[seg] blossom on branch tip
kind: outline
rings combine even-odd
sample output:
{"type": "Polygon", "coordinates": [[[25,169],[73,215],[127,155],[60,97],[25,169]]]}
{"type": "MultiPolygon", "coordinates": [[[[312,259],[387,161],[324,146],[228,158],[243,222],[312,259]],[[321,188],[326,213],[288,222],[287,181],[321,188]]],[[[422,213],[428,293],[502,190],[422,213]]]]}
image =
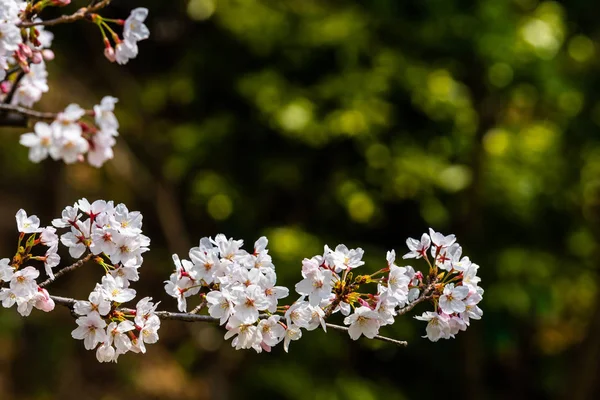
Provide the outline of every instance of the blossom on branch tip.
{"type": "Polygon", "coordinates": [[[19,232],[28,234],[33,233],[37,233],[41,231],[39,228],[40,224],[40,221],[38,217],[34,215],[28,217],[26,212],[22,208],[17,212],[16,217],[17,227],[19,232]]]}
{"type": "Polygon", "coordinates": [[[420,258],[424,256],[431,245],[431,241],[430,237],[426,232],[421,236],[421,240],[417,240],[409,237],[406,241],[407,246],[409,249],[411,251],[403,256],[404,259],[411,258],[420,258]]]}
{"type": "Polygon", "coordinates": [[[366,264],[362,260],[364,252],[361,248],[353,249],[348,249],[344,244],[340,244],[332,251],[326,245],[325,254],[329,262],[335,266],[335,271],[339,273],[344,270],[350,270],[366,264]]]}
{"type": "Polygon", "coordinates": [[[132,10],[129,16],[126,20],[124,24],[124,30],[123,35],[126,40],[136,42],[143,40],[148,39],[150,35],[150,31],[149,30],[144,23],[148,15],[148,9],[141,7],[132,10]]]}
{"type": "Polygon", "coordinates": [[[362,334],[371,339],[377,335],[380,327],[379,315],[374,311],[367,307],[362,306],[356,309],[354,313],[344,319],[344,325],[350,325],[348,333],[353,340],[357,340],[362,334]]]}

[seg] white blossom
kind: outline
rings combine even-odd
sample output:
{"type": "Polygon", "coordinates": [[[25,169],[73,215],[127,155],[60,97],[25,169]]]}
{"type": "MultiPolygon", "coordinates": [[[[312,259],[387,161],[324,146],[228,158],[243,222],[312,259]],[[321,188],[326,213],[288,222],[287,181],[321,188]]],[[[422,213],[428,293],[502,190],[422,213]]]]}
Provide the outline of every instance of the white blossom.
{"type": "Polygon", "coordinates": [[[430,246],[431,240],[428,234],[424,233],[421,237],[421,239],[417,240],[409,237],[406,241],[407,246],[410,251],[402,257],[405,259],[410,258],[420,258],[426,255],[426,253],[430,246]]]}
{"type": "Polygon", "coordinates": [[[456,286],[452,283],[445,285],[443,293],[439,299],[439,305],[442,311],[447,314],[460,313],[465,311],[465,304],[463,300],[467,297],[469,291],[468,287],[464,286],[456,286]]]}
{"type": "Polygon", "coordinates": [[[7,282],[9,282],[12,278],[14,274],[14,269],[15,268],[10,265],[10,259],[6,258],[2,259],[0,259],[0,281],[7,282]]]}
{"type": "Polygon", "coordinates": [[[72,331],[72,338],[80,340],[84,340],[84,347],[88,350],[94,349],[98,344],[107,340],[107,336],[105,331],[106,323],[97,313],[92,313],[90,314],[79,318],[75,321],[79,327],[72,331]]]}
{"type": "Polygon", "coordinates": [[[437,341],[441,338],[450,338],[450,327],[448,323],[448,318],[438,314],[434,312],[426,312],[419,316],[415,316],[416,319],[423,321],[427,321],[428,323],[426,330],[426,337],[433,342],[437,341]]]}
{"type": "Polygon", "coordinates": [[[16,219],[18,230],[19,232],[28,234],[40,232],[39,225],[40,227],[40,221],[38,217],[34,215],[28,217],[26,212],[21,208],[16,215],[16,219]]]}
{"type": "Polygon", "coordinates": [[[371,339],[377,335],[380,327],[379,315],[373,310],[365,306],[361,306],[352,314],[344,319],[344,324],[349,325],[349,335],[353,340],[357,340],[362,334],[371,339]]]}

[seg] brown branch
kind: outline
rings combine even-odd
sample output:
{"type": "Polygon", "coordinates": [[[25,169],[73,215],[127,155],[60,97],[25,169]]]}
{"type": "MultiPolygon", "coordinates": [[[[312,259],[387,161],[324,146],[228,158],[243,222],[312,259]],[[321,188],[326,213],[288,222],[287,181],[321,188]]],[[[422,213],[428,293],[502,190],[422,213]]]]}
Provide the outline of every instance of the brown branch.
{"type": "Polygon", "coordinates": [[[0,110],[15,113],[21,114],[23,117],[27,117],[44,120],[53,120],[57,118],[57,113],[43,112],[36,111],[28,108],[22,107],[17,105],[7,104],[0,104],[0,110]]]}
{"type": "Polygon", "coordinates": [[[409,312],[418,304],[424,301],[431,299],[434,295],[424,295],[426,296],[421,295],[421,296],[407,306],[398,311],[397,315],[403,315],[409,312]]]}
{"type": "MultiPolygon", "coordinates": [[[[29,119],[52,121],[56,119],[59,113],[37,111],[17,105],[7,104],[0,103],[0,126],[13,127],[26,127],[29,119]]],[[[94,111],[92,110],[85,110],[85,116],[94,116],[94,111]]]]}
{"type": "MultiPolygon", "coordinates": [[[[376,335],[372,338],[374,339],[387,342],[406,347],[408,344],[408,342],[394,339],[379,335],[376,335]]],[[[347,332],[350,329],[347,327],[329,323],[326,323],[326,326],[333,329],[347,332]]]]}
{"type": "Polygon", "coordinates": [[[397,314],[399,316],[403,315],[411,311],[415,306],[424,301],[429,300],[433,298],[433,293],[430,293],[433,291],[435,283],[438,281],[436,277],[422,292],[418,298],[407,306],[398,311],[397,314]]]}
{"type": "MultiPolygon", "coordinates": [[[[18,74],[15,79],[9,92],[5,98],[4,101],[5,104],[10,104],[18,88],[18,86],[20,82],[24,77],[25,76],[25,72],[21,70],[22,71],[18,71],[18,74]]],[[[8,73],[7,76],[9,75],[8,73]]]]}
{"type": "Polygon", "coordinates": [[[50,278],[40,284],[39,287],[43,288],[48,285],[61,276],[78,268],[82,266],[92,258],[93,254],[89,253],[87,256],[73,264],[64,268],[63,268],[56,273],[53,275],[55,275],[54,279],[50,278]]]}
{"type": "Polygon", "coordinates": [[[28,118],[21,114],[14,112],[9,112],[5,114],[3,113],[0,114],[0,127],[20,128],[24,128],[28,126],[28,118]]]}
{"type": "Polygon", "coordinates": [[[103,0],[93,5],[88,7],[83,7],[74,13],[70,15],[64,15],[60,17],[50,20],[33,22],[34,21],[25,21],[18,24],[18,26],[23,28],[37,26],[51,26],[65,23],[69,23],[84,19],[91,14],[96,12],[110,4],[111,0],[103,0]]]}
{"type": "MultiPolygon", "coordinates": [[[[209,315],[201,315],[190,313],[180,313],[164,311],[156,311],[155,314],[162,320],[174,320],[186,322],[199,322],[218,323],[221,319],[212,317],[209,315]]],[[[72,310],[77,300],[70,298],[55,296],[50,296],[55,303],[67,307],[72,310]]],[[[409,344],[405,341],[401,341],[383,336],[377,335],[372,339],[374,339],[402,346],[406,346],[409,344]]],[[[348,327],[327,323],[326,326],[331,329],[348,332],[348,327]]],[[[120,308],[116,310],[126,313],[130,313],[135,312],[135,310],[127,308],[120,308]]],[[[261,315],[261,318],[268,318],[268,315],[261,315]]]]}
{"type": "Polygon", "coordinates": [[[207,301],[205,296],[204,295],[200,303],[200,304],[191,311],[190,310],[190,314],[197,314],[207,305],[207,301]]]}

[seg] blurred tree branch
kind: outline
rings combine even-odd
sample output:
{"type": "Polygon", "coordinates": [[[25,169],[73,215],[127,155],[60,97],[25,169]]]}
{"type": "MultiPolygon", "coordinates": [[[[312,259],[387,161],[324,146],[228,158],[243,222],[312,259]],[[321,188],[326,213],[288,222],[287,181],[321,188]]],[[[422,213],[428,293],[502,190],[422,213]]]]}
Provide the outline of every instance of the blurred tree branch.
{"type": "Polygon", "coordinates": [[[37,26],[51,26],[65,23],[69,23],[88,18],[92,14],[109,5],[112,0],[102,0],[100,1],[94,1],[87,7],[83,7],[74,13],[70,15],[64,15],[60,17],[54,19],[42,21],[33,21],[23,22],[18,25],[23,28],[37,26]]]}
{"type": "Polygon", "coordinates": [[[56,113],[36,111],[28,108],[10,104],[0,104],[0,126],[22,127],[26,127],[30,118],[41,120],[54,120],[57,115],[56,113]]]}

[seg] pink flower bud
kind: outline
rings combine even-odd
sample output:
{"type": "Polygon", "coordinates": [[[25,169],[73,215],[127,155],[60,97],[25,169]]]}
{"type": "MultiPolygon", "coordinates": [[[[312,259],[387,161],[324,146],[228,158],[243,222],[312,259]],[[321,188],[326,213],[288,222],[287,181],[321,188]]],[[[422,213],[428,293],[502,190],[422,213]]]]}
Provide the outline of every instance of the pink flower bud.
{"type": "Polygon", "coordinates": [[[23,44],[19,44],[19,47],[23,55],[28,58],[32,57],[33,53],[31,49],[28,45],[23,44]]]}
{"type": "Polygon", "coordinates": [[[35,307],[40,310],[46,312],[52,311],[55,307],[54,301],[50,298],[49,294],[46,289],[38,288],[38,292],[36,295],[35,307]]]}
{"type": "Polygon", "coordinates": [[[32,56],[31,59],[32,63],[36,64],[40,64],[43,60],[43,56],[41,52],[39,51],[34,51],[32,56]]]}
{"type": "Polygon", "coordinates": [[[0,93],[1,91],[4,95],[5,94],[9,93],[12,86],[12,83],[9,81],[4,81],[0,83],[0,93]]]}
{"type": "Polygon", "coordinates": [[[111,62],[115,62],[116,60],[115,52],[113,48],[111,47],[107,48],[105,48],[104,52],[104,56],[111,62]]]}
{"type": "Polygon", "coordinates": [[[43,58],[48,61],[50,61],[54,59],[55,57],[55,55],[53,51],[49,49],[43,49],[42,52],[43,58]]]}
{"type": "Polygon", "coordinates": [[[361,298],[359,298],[358,301],[361,305],[369,308],[372,308],[367,301],[361,298]]]}

